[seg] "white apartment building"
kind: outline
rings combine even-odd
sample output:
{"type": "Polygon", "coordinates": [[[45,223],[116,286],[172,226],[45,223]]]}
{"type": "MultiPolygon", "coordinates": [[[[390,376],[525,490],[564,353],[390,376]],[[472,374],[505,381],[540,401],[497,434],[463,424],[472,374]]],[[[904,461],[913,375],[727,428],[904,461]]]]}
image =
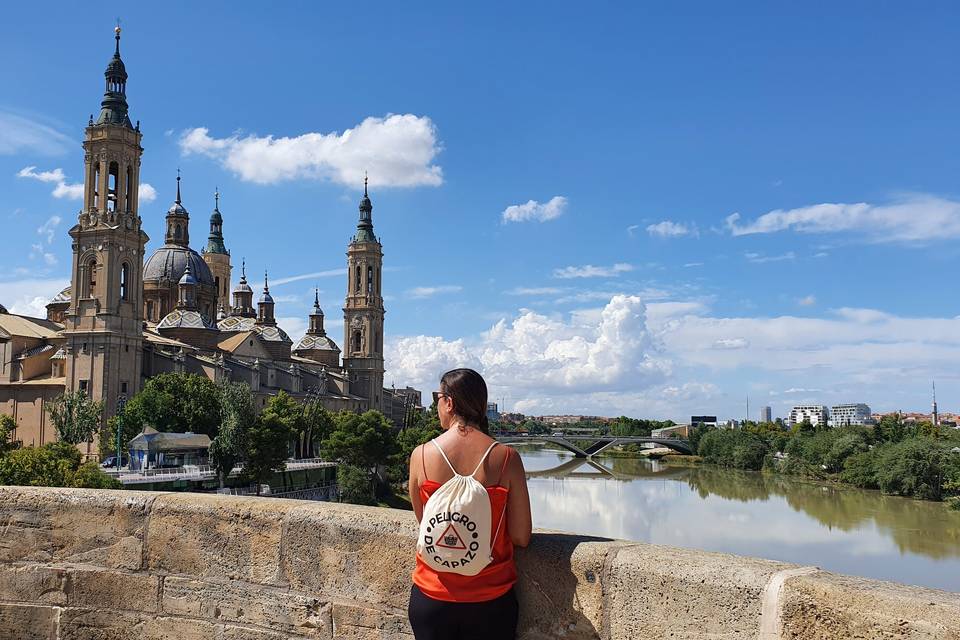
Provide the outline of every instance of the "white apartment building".
{"type": "Polygon", "coordinates": [[[793,407],[789,415],[788,422],[791,427],[802,422],[807,421],[814,426],[827,425],[829,418],[829,411],[827,407],[823,405],[799,405],[793,407]]]}
{"type": "Polygon", "coordinates": [[[874,424],[870,407],[866,404],[862,403],[854,404],[842,404],[831,407],[831,425],[836,427],[848,425],[867,425],[874,424]]]}

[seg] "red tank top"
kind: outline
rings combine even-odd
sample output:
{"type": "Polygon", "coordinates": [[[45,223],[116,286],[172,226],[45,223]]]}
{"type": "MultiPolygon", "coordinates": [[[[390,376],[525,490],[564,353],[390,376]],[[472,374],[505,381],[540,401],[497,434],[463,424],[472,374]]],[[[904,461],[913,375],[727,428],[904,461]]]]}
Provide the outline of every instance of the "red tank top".
{"type": "MultiPolygon", "coordinates": [[[[505,511],[509,489],[498,485],[486,487],[491,503],[492,520],[491,527],[491,539],[496,535],[493,541],[492,561],[474,577],[445,572],[438,572],[425,564],[417,553],[416,566],[412,575],[413,583],[428,597],[438,600],[454,602],[482,602],[495,599],[507,593],[516,581],[516,569],[513,557],[513,544],[507,532],[507,517],[505,511]],[[497,533],[497,526],[503,512],[503,521],[497,533]]],[[[425,483],[419,489],[421,504],[425,503],[442,484],[428,479],[424,468],[425,483]]],[[[500,472],[501,478],[510,454],[509,450],[500,472]]]]}

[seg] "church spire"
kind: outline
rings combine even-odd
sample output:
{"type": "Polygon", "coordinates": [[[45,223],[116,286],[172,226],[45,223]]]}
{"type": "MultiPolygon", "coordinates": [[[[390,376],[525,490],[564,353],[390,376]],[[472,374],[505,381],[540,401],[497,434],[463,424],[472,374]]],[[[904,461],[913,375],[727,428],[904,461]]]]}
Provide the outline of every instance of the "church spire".
{"type": "Polygon", "coordinates": [[[215,207],[210,218],[210,232],[208,238],[208,243],[203,253],[222,254],[229,254],[225,246],[222,227],[223,223],[223,218],[219,208],[219,192],[217,188],[215,191],[215,207]]]}
{"type": "Polygon", "coordinates": [[[315,299],[313,309],[309,317],[309,323],[307,333],[309,335],[325,336],[326,335],[323,322],[324,322],[324,314],[319,304],[319,292],[318,288],[315,288],[315,299]]]}
{"type": "Polygon", "coordinates": [[[352,242],[356,243],[365,242],[370,242],[374,243],[378,242],[373,232],[372,213],[372,203],[368,194],[368,178],[365,173],[364,186],[364,194],[359,205],[359,210],[360,214],[356,233],[353,238],[352,242]]]}
{"type": "Polygon", "coordinates": [[[260,325],[275,326],[276,324],[274,313],[275,305],[274,301],[269,291],[267,271],[265,269],[264,280],[264,290],[258,302],[258,314],[256,324],[260,325]]]}
{"type": "Polygon", "coordinates": [[[101,112],[96,122],[97,125],[110,124],[121,125],[132,129],[133,127],[129,118],[125,89],[128,76],[119,50],[121,29],[119,23],[115,28],[115,37],[116,43],[115,52],[105,71],[105,91],[101,106],[101,112]]]}
{"type": "Polygon", "coordinates": [[[168,210],[166,217],[166,226],[165,243],[184,247],[189,246],[189,214],[186,209],[182,206],[180,183],[181,179],[179,169],[177,170],[177,189],[175,201],[168,210]]]}

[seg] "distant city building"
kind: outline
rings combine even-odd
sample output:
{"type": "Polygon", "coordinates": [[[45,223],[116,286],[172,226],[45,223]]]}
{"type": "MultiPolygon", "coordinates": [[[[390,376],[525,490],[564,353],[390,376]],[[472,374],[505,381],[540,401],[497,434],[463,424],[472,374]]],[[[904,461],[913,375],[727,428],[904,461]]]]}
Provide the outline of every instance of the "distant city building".
{"type": "Polygon", "coordinates": [[[495,422],[500,420],[500,415],[497,403],[487,403],[486,413],[488,421],[495,422]]]}
{"type": "Polygon", "coordinates": [[[772,408],[769,406],[762,406],[760,412],[760,423],[768,423],[772,422],[772,408]]]}
{"type": "Polygon", "coordinates": [[[652,430],[651,437],[658,438],[668,438],[672,437],[677,438],[689,438],[691,427],[691,425],[679,424],[673,426],[652,430]]]}
{"type": "Polygon", "coordinates": [[[527,419],[525,415],[521,413],[504,412],[500,414],[500,418],[499,419],[501,423],[518,424],[522,423],[527,419]]]}
{"type": "Polygon", "coordinates": [[[571,415],[546,415],[533,418],[534,421],[541,422],[548,425],[575,424],[584,421],[607,422],[609,419],[598,416],[571,415]]]}
{"type": "Polygon", "coordinates": [[[874,424],[871,409],[867,404],[861,403],[847,404],[836,405],[830,408],[832,426],[867,425],[874,424]]]}
{"type": "Polygon", "coordinates": [[[792,407],[788,421],[791,427],[802,422],[809,422],[812,426],[827,425],[829,418],[829,411],[827,407],[823,405],[800,405],[792,407]]]}
{"type": "Polygon", "coordinates": [[[698,425],[717,426],[718,421],[717,416],[699,415],[700,416],[695,415],[691,416],[690,423],[695,426],[698,425]]]}

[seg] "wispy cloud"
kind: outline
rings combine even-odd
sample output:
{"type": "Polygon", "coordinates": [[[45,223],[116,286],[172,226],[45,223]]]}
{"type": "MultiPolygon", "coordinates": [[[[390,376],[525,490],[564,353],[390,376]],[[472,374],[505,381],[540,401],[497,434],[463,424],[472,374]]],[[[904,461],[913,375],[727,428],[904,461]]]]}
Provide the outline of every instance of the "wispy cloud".
{"type": "Polygon", "coordinates": [[[334,269],[290,276],[270,280],[270,286],[279,286],[293,282],[311,279],[320,278],[340,276],[346,275],[347,271],[345,268],[334,269]]]}
{"type": "Polygon", "coordinates": [[[635,237],[635,233],[640,227],[640,225],[635,224],[633,225],[629,225],[627,228],[627,232],[628,236],[633,237],[635,237]]]}
{"type": "Polygon", "coordinates": [[[796,256],[795,252],[790,251],[783,254],[771,256],[753,252],[748,252],[743,255],[750,263],[764,263],[790,260],[794,260],[796,256]]]}
{"type": "Polygon", "coordinates": [[[442,285],[438,286],[421,286],[410,289],[406,291],[407,297],[413,299],[422,299],[445,293],[456,293],[462,291],[463,287],[458,285],[442,285]]]}
{"type": "Polygon", "coordinates": [[[508,295],[521,296],[532,296],[555,295],[561,293],[563,289],[555,287],[518,287],[504,292],[508,295]]]}
{"type": "Polygon", "coordinates": [[[55,214],[49,218],[46,222],[37,229],[37,233],[46,239],[48,244],[52,243],[56,229],[61,222],[61,218],[55,214]]]}
{"type": "Polygon", "coordinates": [[[689,268],[703,266],[704,262],[689,262],[691,263],[686,263],[683,265],[685,268],[689,268]]]}
{"type": "Polygon", "coordinates": [[[802,306],[812,306],[816,304],[816,298],[813,294],[798,299],[797,303],[802,306]]]}
{"type": "Polygon", "coordinates": [[[553,271],[553,277],[563,279],[605,277],[615,277],[634,270],[634,266],[627,263],[617,263],[611,266],[596,266],[588,264],[581,266],[569,266],[562,268],[558,268],[553,271]]]}
{"type": "Polygon", "coordinates": [[[699,232],[695,224],[681,223],[665,220],[658,223],[646,226],[646,231],[652,236],[664,238],[689,236],[698,236],[699,232]]]}
{"type": "Polygon", "coordinates": [[[771,233],[792,230],[801,233],[819,234],[845,232],[860,233],[870,242],[920,242],[938,239],[952,239],[960,237],[960,202],[926,194],[911,194],[886,204],[853,203],[826,203],[786,210],[774,210],[760,216],[755,220],[741,223],[741,214],[735,213],[726,218],[726,228],[734,236],[771,233]]]}
{"type": "Polygon", "coordinates": [[[178,141],[183,155],[197,154],[212,158],[245,181],[261,184],[272,184],[297,179],[325,180],[355,188],[360,187],[368,170],[371,185],[396,187],[438,186],[443,183],[442,168],[433,162],[442,149],[436,128],[430,118],[425,116],[390,114],[382,118],[368,117],[355,127],[342,132],[320,133],[312,132],[293,137],[281,137],[237,134],[223,138],[211,137],[207,128],[202,127],[186,130],[178,141]]]}
{"type": "Polygon", "coordinates": [[[502,213],[502,223],[532,221],[546,222],[557,218],[565,212],[568,202],[564,196],[555,196],[545,203],[540,203],[534,200],[530,200],[523,204],[508,206],[502,213]]]}
{"type": "Polygon", "coordinates": [[[63,154],[77,145],[75,141],[51,127],[24,116],[6,111],[0,111],[0,155],[13,155],[28,152],[43,155],[54,156],[63,154]]]}

